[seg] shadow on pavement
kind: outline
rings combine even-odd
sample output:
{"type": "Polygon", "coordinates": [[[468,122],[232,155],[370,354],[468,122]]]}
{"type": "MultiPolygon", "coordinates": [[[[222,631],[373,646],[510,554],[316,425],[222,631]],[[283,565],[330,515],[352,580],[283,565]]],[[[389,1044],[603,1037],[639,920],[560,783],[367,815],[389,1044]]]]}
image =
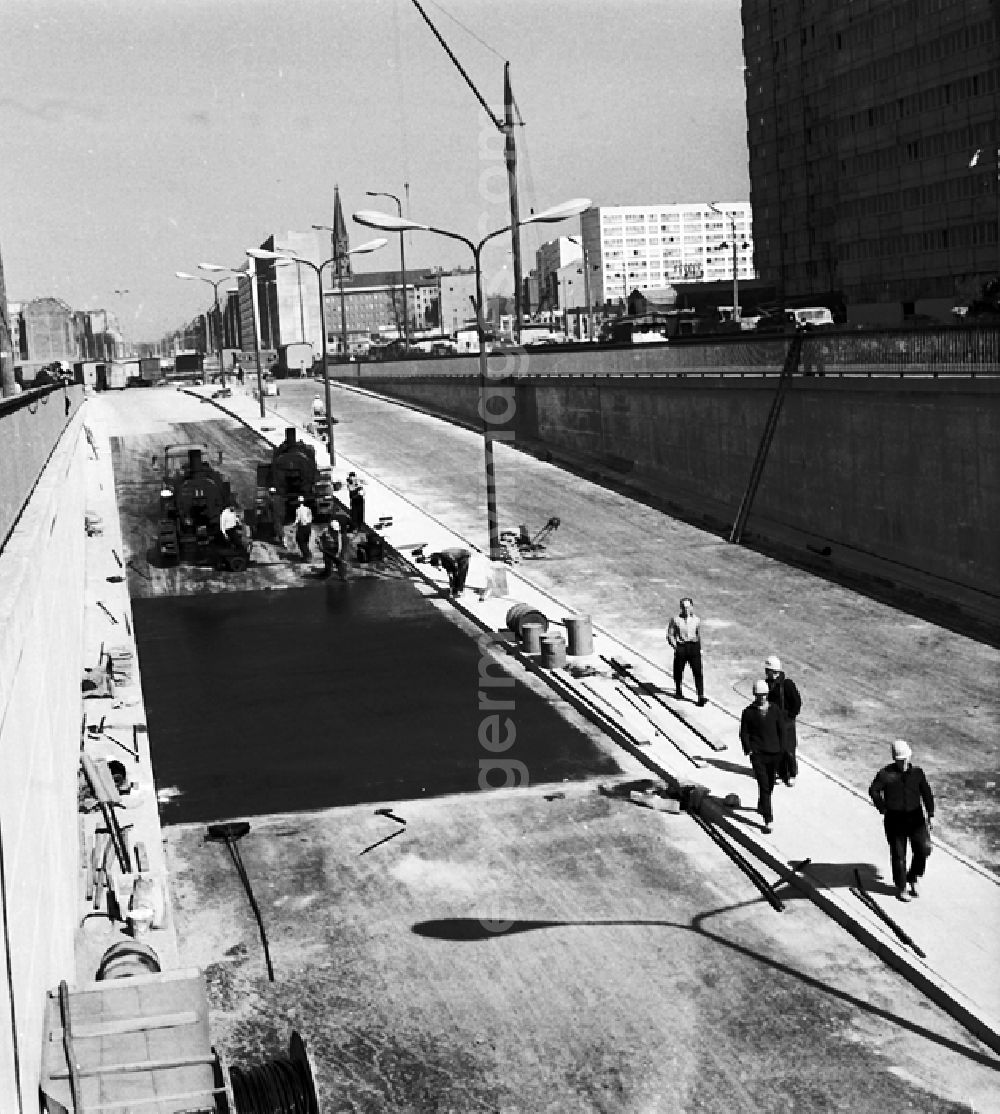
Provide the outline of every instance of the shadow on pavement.
{"type": "MultiPolygon", "coordinates": [[[[759,904],[756,900],[727,906],[698,915],[688,924],[666,920],[623,919],[619,920],[546,920],[520,919],[505,921],[487,917],[480,919],[464,917],[434,919],[413,923],[411,932],[419,936],[453,943],[498,940],[506,936],[552,928],[640,926],[669,928],[695,933],[745,957],[786,975],[806,985],[966,1058],[995,1070],[1000,1070],[1000,1059],[993,1055],[966,1046],[794,968],[704,928],[705,920],[751,905],[759,904]]],[[[840,868],[841,864],[828,864],[840,868]]]]}

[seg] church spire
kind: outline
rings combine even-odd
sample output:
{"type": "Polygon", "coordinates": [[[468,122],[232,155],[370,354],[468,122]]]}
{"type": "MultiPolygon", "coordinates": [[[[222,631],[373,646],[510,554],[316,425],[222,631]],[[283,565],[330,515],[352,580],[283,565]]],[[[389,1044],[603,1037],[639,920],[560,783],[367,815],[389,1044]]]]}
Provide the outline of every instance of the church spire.
{"type": "Polygon", "coordinates": [[[335,184],[334,213],[331,238],[332,257],[338,261],[335,265],[335,271],[342,278],[348,278],[352,276],[349,237],[344,218],[339,192],[339,186],[335,184]]]}

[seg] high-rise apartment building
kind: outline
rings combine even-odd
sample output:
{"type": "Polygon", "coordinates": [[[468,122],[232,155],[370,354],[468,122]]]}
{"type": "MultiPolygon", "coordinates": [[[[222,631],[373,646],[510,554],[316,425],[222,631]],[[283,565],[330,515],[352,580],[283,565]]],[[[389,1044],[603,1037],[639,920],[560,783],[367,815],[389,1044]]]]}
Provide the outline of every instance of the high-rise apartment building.
{"type": "Polygon", "coordinates": [[[851,320],[893,323],[919,313],[948,318],[951,306],[1000,270],[1000,2],[985,0],[742,0],[747,98],[749,158],[757,272],[787,299],[840,292],[851,320]]]}
{"type": "Polygon", "coordinates": [[[695,202],[697,203],[591,207],[581,215],[582,254],[590,282],[591,301],[594,306],[625,300],[634,291],[656,290],[677,282],[700,282],[733,279],[735,232],[736,264],[739,280],[754,278],[751,210],[748,202],[695,202]]]}

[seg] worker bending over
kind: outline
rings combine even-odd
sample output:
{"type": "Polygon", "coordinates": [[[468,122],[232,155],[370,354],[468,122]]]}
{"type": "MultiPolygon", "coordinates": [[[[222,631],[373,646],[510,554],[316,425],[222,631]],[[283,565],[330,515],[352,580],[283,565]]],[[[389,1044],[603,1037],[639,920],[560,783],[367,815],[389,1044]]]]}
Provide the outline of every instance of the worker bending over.
{"type": "Polygon", "coordinates": [[[459,596],[464,589],[469,570],[471,555],[470,551],[464,548],[454,547],[433,553],[428,557],[428,562],[433,568],[441,567],[447,572],[449,580],[449,594],[453,597],[459,596]]]}

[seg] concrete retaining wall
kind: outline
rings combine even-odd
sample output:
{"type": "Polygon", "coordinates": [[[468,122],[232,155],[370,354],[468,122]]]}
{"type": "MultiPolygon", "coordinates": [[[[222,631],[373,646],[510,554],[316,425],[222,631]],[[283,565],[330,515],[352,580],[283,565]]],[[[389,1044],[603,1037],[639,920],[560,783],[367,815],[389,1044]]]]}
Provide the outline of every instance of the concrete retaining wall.
{"type": "MultiPolygon", "coordinates": [[[[0,788],[0,1110],[10,1113],[37,1110],[38,1071],[46,991],[64,978],[74,982],[74,939],[78,909],[77,771],[79,762],[85,550],[84,455],[87,449],[81,414],[75,415],[59,438],[50,438],[47,445],[29,439],[49,460],[0,557],[0,788]]],[[[53,396],[49,408],[66,424],[62,393],[53,396]]]]}
{"type": "MultiPolygon", "coordinates": [[[[1000,378],[840,378],[797,376],[788,392],[744,538],[822,568],[851,571],[960,606],[970,614],[1000,620],[1000,378]]],[[[736,517],[778,381],[772,376],[622,378],[608,375],[574,378],[518,377],[514,423],[518,443],[614,479],[657,499],[687,519],[726,533],[736,517]]],[[[417,364],[407,377],[361,379],[367,388],[475,426],[480,424],[478,376],[427,376],[417,364]]]]}
{"type": "Polygon", "coordinates": [[[0,548],[9,533],[69,418],[76,413],[84,398],[83,388],[79,386],[63,387],[49,386],[0,400],[0,548]]]}

